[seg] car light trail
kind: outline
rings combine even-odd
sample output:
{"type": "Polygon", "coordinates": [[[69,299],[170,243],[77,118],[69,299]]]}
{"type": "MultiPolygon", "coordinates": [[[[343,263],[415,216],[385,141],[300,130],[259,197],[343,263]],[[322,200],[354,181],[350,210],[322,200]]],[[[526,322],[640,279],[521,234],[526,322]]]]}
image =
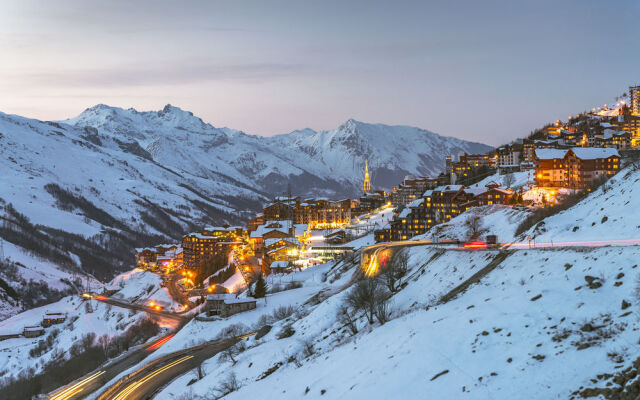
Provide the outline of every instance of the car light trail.
{"type": "Polygon", "coordinates": [[[133,383],[128,386],[115,397],[114,396],[113,400],[124,400],[133,392],[139,387],[145,383],[152,379],[156,376],[173,367],[177,365],[194,357],[195,356],[189,355],[183,357],[156,370],[147,375],[141,379],[133,383]]]}
{"type": "Polygon", "coordinates": [[[464,248],[475,249],[483,248],[487,248],[487,244],[483,242],[475,241],[474,242],[468,243],[463,246],[464,248]]]}
{"type": "Polygon", "coordinates": [[[640,239],[619,239],[605,240],[583,241],[548,242],[534,242],[536,241],[528,242],[503,243],[500,245],[504,246],[520,248],[556,247],[590,247],[613,246],[629,246],[640,245],[640,239]]]}
{"type": "Polygon", "coordinates": [[[99,371],[88,377],[66,388],[59,393],[52,395],[48,400],[63,400],[70,399],[78,393],[82,391],[84,386],[88,383],[96,379],[105,373],[105,371],[99,371]]]}
{"type": "Polygon", "coordinates": [[[167,342],[173,337],[175,336],[175,334],[171,334],[159,340],[147,348],[145,349],[148,351],[152,351],[157,349],[163,345],[167,342]]]}
{"type": "Polygon", "coordinates": [[[238,337],[239,340],[241,340],[252,336],[257,334],[257,330],[256,332],[252,332],[238,337]]]}
{"type": "Polygon", "coordinates": [[[99,295],[95,295],[94,298],[97,300],[103,301],[107,301],[108,299],[107,297],[99,295]]]}

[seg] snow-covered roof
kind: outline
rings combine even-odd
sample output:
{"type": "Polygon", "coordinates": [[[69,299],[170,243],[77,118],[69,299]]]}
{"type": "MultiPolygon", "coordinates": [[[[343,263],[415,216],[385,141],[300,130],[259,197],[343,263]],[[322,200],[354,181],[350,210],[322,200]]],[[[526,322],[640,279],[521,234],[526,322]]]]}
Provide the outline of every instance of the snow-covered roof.
{"type": "Polygon", "coordinates": [[[234,294],[210,294],[205,298],[209,301],[224,301],[225,304],[232,304],[245,303],[256,302],[256,300],[254,299],[243,298],[239,298],[234,294]]]}
{"type": "Polygon", "coordinates": [[[284,233],[289,234],[291,226],[291,221],[287,220],[281,221],[268,221],[263,225],[259,225],[256,230],[251,233],[250,238],[260,238],[265,234],[272,231],[276,230],[284,233]]]}
{"type": "Polygon", "coordinates": [[[473,195],[473,197],[486,192],[489,190],[485,187],[471,187],[469,188],[465,188],[464,191],[465,192],[473,195]]]}
{"type": "Polygon", "coordinates": [[[289,264],[289,262],[287,261],[275,261],[271,263],[270,268],[274,269],[277,268],[287,268],[289,264]]]}
{"type": "Polygon", "coordinates": [[[403,209],[401,213],[399,214],[399,218],[405,218],[410,214],[412,210],[411,209],[407,207],[408,208],[403,209]]]}
{"type": "Polygon", "coordinates": [[[424,202],[424,198],[418,198],[410,203],[407,207],[410,208],[414,208],[419,206],[424,202]]]}
{"type": "Polygon", "coordinates": [[[198,232],[193,232],[184,236],[191,237],[195,237],[199,239],[216,239],[216,237],[214,236],[204,235],[198,232]]]}
{"type": "Polygon", "coordinates": [[[445,185],[437,187],[432,191],[442,192],[446,192],[457,191],[462,190],[464,186],[462,185],[445,185]]]}
{"type": "Polygon", "coordinates": [[[603,139],[609,139],[613,137],[614,136],[623,136],[627,134],[628,134],[628,132],[622,131],[618,131],[611,129],[605,129],[603,133],[603,139]]]}
{"type": "Polygon", "coordinates": [[[308,228],[308,224],[294,224],[294,228],[295,232],[294,232],[296,236],[302,236],[304,233],[308,228]]]}
{"type": "Polygon", "coordinates": [[[286,246],[282,246],[280,247],[279,247],[275,249],[268,251],[267,254],[269,254],[274,253],[286,248],[286,246]]]}
{"type": "Polygon", "coordinates": [[[427,197],[432,196],[433,190],[427,190],[423,193],[423,197],[427,197]]]}
{"type": "Polygon", "coordinates": [[[41,331],[45,329],[41,326],[35,325],[33,326],[26,326],[24,327],[24,331],[41,331]]]}
{"type": "Polygon", "coordinates": [[[285,237],[287,238],[275,238],[265,239],[265,246],[268,247],[280,241],[284,241],[292,244],[298,246],[302,245],[301,244],[297,238],[289,237],[285,237]]]}
{"type": "Polygon", "coordinates": [[[543,160],[558,159],[564,158],[568,150],[562,149],[535,149],[535,154],[536,158],[543,160]]]}
{"type": "MultiPolygon", "coordinates": [[[[615,156],[619,157],[618,149],[610,148],[577,147],[575,148],[571,148],[571,151],[579,158],[583,160],[590,160],[615,156]]],[[[558,159],[563,158],[569,150],[557,149],[536,149],[535,151],[537,159],[558,159]]]]}
{"type": "Polygon", "coordinates": [[[233,231],[238,230],[243,228],[239,226],[230,226],[226,227],[220,226],[206,226],[204,230],[205,231],[233,231]]]}
{"type": "Polygon", "coordinates": [[[572,148],[573,153],[579,158],[583,160],[590,160],[602,158],[608,158],[614,156],[620,157],[620,156],[616,148],[590,148],[580,147],[578,148],[572,148]]]}

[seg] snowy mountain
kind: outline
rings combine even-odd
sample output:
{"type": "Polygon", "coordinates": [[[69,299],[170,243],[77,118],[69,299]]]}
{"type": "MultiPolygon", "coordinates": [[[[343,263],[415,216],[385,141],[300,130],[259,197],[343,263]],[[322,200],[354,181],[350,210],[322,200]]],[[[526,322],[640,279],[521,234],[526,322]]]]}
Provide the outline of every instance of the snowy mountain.
{"type": "Polygon", "coordinates": [[[139,112],[133,109],[124,109],[99,105],[88,109],[78,116],[64,122],[80,128],[87,126],[95,128],[102,134],[137,143],[156,161],[177,171],[196,171],[204,176],[225,176],[244,183],[260,192],[271,195],[283,193],[290,181],[294,192],[304,195],[319,194],[326,196],[353,196],[359,194],[365,162],[368,158],[374,186],[388,188],[396,184],[407,174],[418,175],[437,174],[444,169],[444,154],[486,152],[489,146],[441,136],[431,132],[413,127],[370,124],[349,120],[335,130],[317,132],[309,128],[271,137],[257,136],[226,128],[216,128],[190,113],[168,104],[162,111],[139,112]]]}
{"type": "MultiPolygon", "coordinates": [[[[129,270],[133,261],[132,248],[163,242],[178,240],[182,234],[208,224],[232,223],[241,224],[274,195],[283,193],[290,181],[295,194],[340,197],[359,194],[365,160],[369,161],[375,186],[390,187],[407,174],[436,174],[444,168],[443,154],[486,151],[489,146],[441,136],[418,128],[367,124],[350,120],[335,130],[319,132],[307,129],[273,137],[261,137],[226,128],[216,128],[190,113],[169,105],[159,111],[141,112],[102,105],[97,105],[66,121],[48,122],[0,113],[0,219],[0,240],[6,243],[3,257],[23,263],[24,268],[35,270],[42,263],[45,273],[33,277],[36,283],[41,281],[60,292],[57,297],[76,289],[67,283],[88,274],[100,280],[110,279],[115,272],[129,270]]],[[[0,276],[9,285],[18,287],[23,283],[8,276],[0,276]]],[[[14,304],[4,314],[10,315],[20,308],[14,304]]],[[[14,302],[0,286],[0,296],[14,302]]]]}

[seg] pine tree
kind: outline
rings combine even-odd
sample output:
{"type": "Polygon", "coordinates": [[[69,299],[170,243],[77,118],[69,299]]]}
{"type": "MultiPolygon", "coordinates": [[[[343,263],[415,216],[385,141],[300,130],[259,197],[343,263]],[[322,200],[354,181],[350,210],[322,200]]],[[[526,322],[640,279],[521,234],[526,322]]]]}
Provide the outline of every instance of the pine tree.
{"type": "Polygon", "coordinates": [[[255,298],[261,298],[265,297],[267,288],[266,283],[262,276],[261,274],[255,284],[253,296],[255,298]]]}

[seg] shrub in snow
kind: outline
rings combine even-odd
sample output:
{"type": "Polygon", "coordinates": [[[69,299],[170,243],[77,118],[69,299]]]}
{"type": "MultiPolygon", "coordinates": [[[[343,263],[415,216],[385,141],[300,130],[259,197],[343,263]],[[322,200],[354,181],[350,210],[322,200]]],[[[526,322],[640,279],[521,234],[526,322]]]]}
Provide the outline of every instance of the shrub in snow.
{"type": "Polygon", "coordinates": [[[278,332],[277,337],[278,339],[282,339],[290,337],[294,335],[295,333],[295,329],[290,325],[286,325],[278,332]]]}
{"type": "Polygon", "coordinates": [[[379,279],[369,279],[358,282],[351,290],[345,300],[347,305],[356,311],[363,311],[369,323],[373,324],[378,313],[383,317],[379,322],[386,321],[388,314],[388,308],[381,305],[387,303],[389,297],[389,293],[381,283],[379,279]]]}
{"type": "Polygon", "coordinates": [[[389,291],[393,293],[397,291],[400,283],[407,273],[409,269],[409,255],[408,250],[404,249],[395,253],[391,260],[383,270],[380,276],[380,278],[387,287],[389,291]]]}
{"type": "Polygon", "coordinates": [[[235,374],[232,372],[226,376],[214,390],[216,394],[216,398],[218,399],[222,398],[227,395],[240,389],[240,385],[235,374]]]}

